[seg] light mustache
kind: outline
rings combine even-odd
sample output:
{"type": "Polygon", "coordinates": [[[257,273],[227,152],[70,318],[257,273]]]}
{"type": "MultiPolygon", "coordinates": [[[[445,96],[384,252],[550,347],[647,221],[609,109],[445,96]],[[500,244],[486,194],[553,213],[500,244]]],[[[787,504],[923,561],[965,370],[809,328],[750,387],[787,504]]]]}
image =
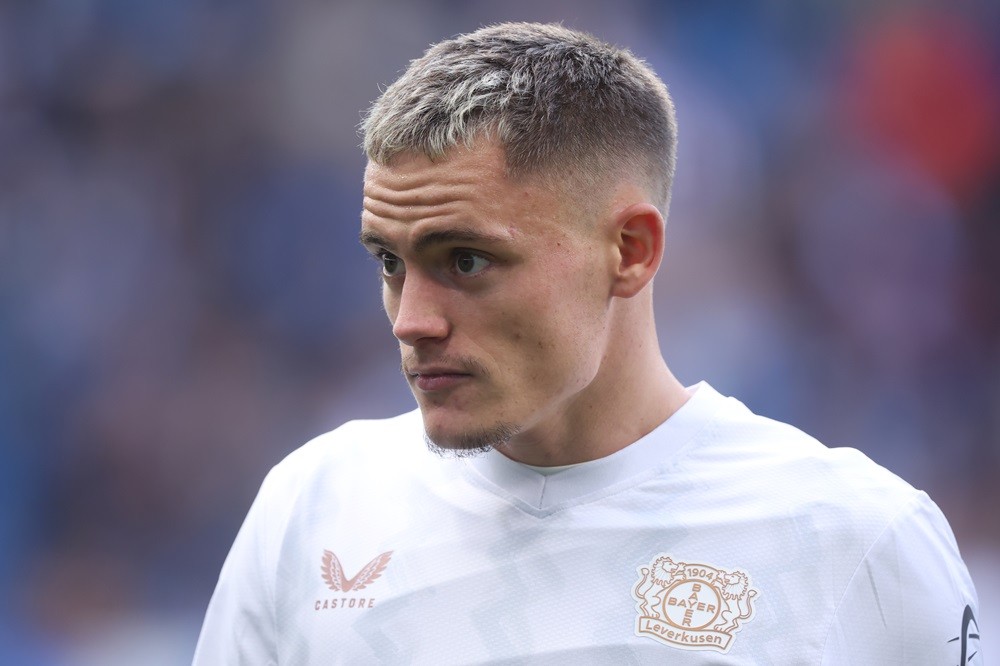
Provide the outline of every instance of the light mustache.
{"type": "Polygon", "coordinates": [[[451,356],[439,356],[432,359],[418,359],[414,353],[402,358],[400,367],[401,373],[405,376],[412,375],[410,368],[432,365],[437,366],[443,366],[464,373],[488,378],[489,372],[485,365],[475,359],[451,356]]]}

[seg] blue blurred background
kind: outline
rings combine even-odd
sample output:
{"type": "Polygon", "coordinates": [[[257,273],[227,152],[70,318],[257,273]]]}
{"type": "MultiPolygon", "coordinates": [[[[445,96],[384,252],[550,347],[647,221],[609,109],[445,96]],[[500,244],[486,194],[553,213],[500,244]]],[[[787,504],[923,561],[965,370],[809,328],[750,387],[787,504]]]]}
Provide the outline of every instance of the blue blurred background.
{"type": "Polygon", "coordinates": [[[182,664],[189,661],[202,615],[226,552],[265,472],[291,449],[350,418],[392,415],[414,406],[398,371],[397,351],[379,302],[377,270],[356,242],[363,161],[356,129],[363,110],[431,42],[499,20],[558,20],[633,49],[665,78],[677,102],[681,139],[666,261],[656,288],[663,352],[677,375],[688,384],[705,379],[766,415],[793,423],[833,446],[855,446],[936,498],[950,520],[979,588],[984,641],[1000,647],[1000,291],[1000,4],[986,1],[589,2],[487,1],[360,2],[264,0],[8,0],[0,9],[0,664],[182,664]]]}

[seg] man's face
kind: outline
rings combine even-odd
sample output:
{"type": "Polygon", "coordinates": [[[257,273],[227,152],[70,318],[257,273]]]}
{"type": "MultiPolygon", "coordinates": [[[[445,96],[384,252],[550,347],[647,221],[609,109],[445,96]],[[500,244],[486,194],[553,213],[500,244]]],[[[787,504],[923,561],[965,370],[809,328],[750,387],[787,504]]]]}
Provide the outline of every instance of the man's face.
{"type": "Polygon", "coordinates": [[[574,416],[597,406],[587,391],[599,370],[604,352],[609,295],[608,268],[614,260],[613,244],[602,241],[602,230],[581,201],[569,201],[563,190],[539,181],[515,182],[505,176],[503,151],[481,140],[470,149],[455,149],[437,162],[413,153],[397,156],[389,166],[370,164],[365,175],[361,241],[380,264],[384,279],[383,302],[401,349],[403,371],[421,409],[426,433],[437,446],[448,449],[477,449],[509,443],[513,447],[551,440],[565,432],[574,416]]]}

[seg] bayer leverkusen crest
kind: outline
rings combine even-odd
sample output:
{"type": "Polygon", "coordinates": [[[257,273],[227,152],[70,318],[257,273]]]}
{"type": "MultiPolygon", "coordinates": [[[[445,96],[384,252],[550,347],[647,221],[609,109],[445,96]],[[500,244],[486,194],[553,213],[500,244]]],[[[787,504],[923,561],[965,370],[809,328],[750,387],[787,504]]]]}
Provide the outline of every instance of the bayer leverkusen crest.
{"type": "Polygon", "coordinates": [[[759,592],[751,586],[751,579],[747,573],[739,569],[727,570],[704,564],[675,561],[669,555],[660,553],[649,565],[637,568],[640,578],[632,591],[638,614],[635,631],[637,636],[645,636],[677,648],[689,650],[712,650],[725,653],[731,648],[736,634],[754,615],[753,601],[759,592]]]}

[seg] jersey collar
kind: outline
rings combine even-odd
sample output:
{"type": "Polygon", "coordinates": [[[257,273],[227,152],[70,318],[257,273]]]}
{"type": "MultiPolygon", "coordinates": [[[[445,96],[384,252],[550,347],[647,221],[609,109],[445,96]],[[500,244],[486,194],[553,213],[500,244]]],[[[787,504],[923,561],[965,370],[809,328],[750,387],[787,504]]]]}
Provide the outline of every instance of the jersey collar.
{"type": "Polygon", "coordinates": [[[688,389],[692,396],[676,412],[650,433],[628,446],[606,457],[580,464],[551,475],[541,474],[528,466],[514,461],[495,450],[466,461],[473,480],[492,492],[505,498],[529,513],[545,515],[573,505],[610,495],[658,474],[673,464],[679,454],[711,420],[727,400],[704,381],[688,389]]]}

